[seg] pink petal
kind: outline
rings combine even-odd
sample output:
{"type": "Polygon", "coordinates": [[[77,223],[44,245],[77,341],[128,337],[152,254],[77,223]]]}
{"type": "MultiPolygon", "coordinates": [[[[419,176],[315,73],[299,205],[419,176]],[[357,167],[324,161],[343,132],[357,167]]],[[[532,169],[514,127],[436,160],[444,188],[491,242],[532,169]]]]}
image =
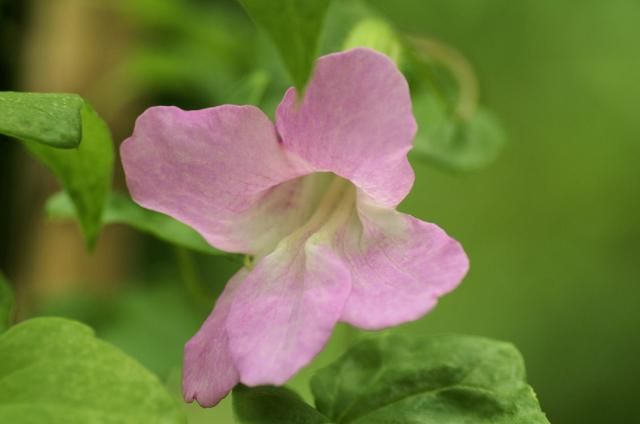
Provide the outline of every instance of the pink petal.
{"type": "Polygon", "coordinates": [[[274,186],[303,174],[301,165],[285,151],[278,142],[274,126],[260,110],[254,107],[226,105],[197,111],[186,111],[173,107],[154,107],[147,110],[138,118],[133,135],[122,144],[121,155],[129,189],[134,200],[143,206],[169,215],[195,228],[213,245],[227,251],[254,253],[271,250],[296,222],[289,217],[298,213],[297,208],[290,207],[297,192],[293,182],[278,188],[274,186]]]}
{"type": "Polygon", "coordinates": [[[317,242],[317,237],[311,236],[303,246],[298,242],[286,240],[271,254],[261,260],[236,293],[227,322],[230,350],[242,382],[250,386],[265,384],[279,385],[284,383],[302,367],[309,363],[327,341],[339,317],[350,288],[349,272],[338,256],[327,246],[317,242]]]}
{"type": "Polygon", "coordinates": [[[345,52],[327,55],[318,59],[313,77],[308,86],[302,104],[297,104],[295,88],[289,90],[277,110],[276,125],[285,147],[300,156],[319,170],[330,171],[352,181],[380,204],[391,207],[396,206],[409,192],[415,176],[406,158],[417,128],[411,109],[411,101],[407,82],[392,61],[385,56],[372,50],[360,48],[345,52]]]}
{"type": "Polygon", "coordinates": [[[438,298],[454,289],[461,281],[468,270],[468,259],[460,244],[435,225],[375,204],[373,200],[360,192],[358,199],[358,217],[339,234],[338,243],[347,261],[351,266],[352,289],[341,316],[340,320],[361,328],[373,330],[393,326],[420,318],[435,306],[438,298]]]}
{"type": "Polygon", "coordinates": [[[234,365],[228,349],[228,339],[225,325],[231,304],[236,291],[249,272],[243,268],[233,276],[227,284],[224,291],[218,299],[212,312],[196,334],[186,343],[185,350],[183,372],[183,395],[186,402],[191,402],[195,400],[203,407],[213,406],[220,402],[239,381],[239,376],[234,365]]]}

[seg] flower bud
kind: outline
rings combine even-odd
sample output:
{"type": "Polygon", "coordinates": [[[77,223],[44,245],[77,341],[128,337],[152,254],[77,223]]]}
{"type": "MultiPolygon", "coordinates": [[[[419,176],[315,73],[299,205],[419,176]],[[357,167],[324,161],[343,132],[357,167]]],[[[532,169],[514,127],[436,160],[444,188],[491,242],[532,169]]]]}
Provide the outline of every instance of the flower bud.
{"type": "Polygon", "coordinates": [[[365,18],[356,24],[347,37],[344,44],[344,51],[356,47],[367,47],[373,49],[386,55],[394,61],[398,66],[402,51],[402,46],[393,28],[386,22],[380,19],[374,18],[365,18]]]}

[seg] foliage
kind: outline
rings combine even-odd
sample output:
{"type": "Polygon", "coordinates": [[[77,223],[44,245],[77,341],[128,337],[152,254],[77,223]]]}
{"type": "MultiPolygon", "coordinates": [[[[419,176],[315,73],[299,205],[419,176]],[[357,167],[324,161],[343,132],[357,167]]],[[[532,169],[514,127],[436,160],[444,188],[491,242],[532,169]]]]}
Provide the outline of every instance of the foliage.
{"type": "Polygon", "coordinates": [[[266,386],[251,388],[240,385],[233,390],[233,407],[240,424],[277,424],[281,423],[300,424],[322,424],[331,422],[328,418],[306,403],[294,392],[284,387],[276,387],[266,386]]]}
{"type": "Polygon", "coordinates": [[[82,230],[90,247],[94,246],[100,229],[102,212],[110,189],[114,158],[112,141],[108,127],[87,102],[75,95],[64,94],[15,93],[3,92],[0,96],[1,113],[5,109],[5,114],[0,113],[0,132],[22,139],[26,148],[55,174],[73,201],[82,230]]]}
{"type": "Polygon", "coordinates": [[[241,423],[297,422],[302,423],[403,423],[408,422],[514,424],[548,424],[533,391],[526,383],[523,361],[516,349],[510,344],[477,337],[448,335],[411,339],[390,335],[383,335],[365,339],[352,348],[334,363],[316,373],[311,382],[317,412],[287,390],[262,387],[253,389],[237,388],[234,392],[234,407],[241,423]]]}
{"type": "Polygon", "coordinates": [[[32,141],[59,148],[74,148],[80,144],[82,135],[82,121],[81,112],[85,102],[80,96],[73,94],[0,92],[0,133],[19,139],[32,141]]]}
{"type": "Polygon", "coordinates": [[[47,423],[51,424],[126,423],[136,424],[142,422],[165,424],[185,422],[177,402],[170,396],[157,378],[119,350],[95,338],[91,329],[79,323],[59,318],[35,318],[16,325],[0,336],[0,417],[0,421],[14,424],[47,423]]]}
{"type": "Polygon", "coordinates": [[[38,312],[38,316],[58,316],[82,322],[94,329],[98,337],[120,349],[138,361],[146,368],[163,380],[181,363],[184,344],[193,335],[212,306],[202,310],[194,305],[193,299],[189,298],[183,287],[175,281],[160,281],[150,285],[125,289],[119,295],[107,299],[78,293],[61,297],[42,306],[38,312]]]}
{"type": "Polygon", "coordinates": [[[415,114],[419,127],[414,144],[413,155],[418,158],[427,160],[446,169],[463,172],[479,170],[490,164],[496,159],[506,140],[505,133],[496,117],[484,107],[478,104],[478,90],[476,78],[471,66],[462,55],[450,46],[429,39],[416,37],[404,37],[407,61],[406,70],[411,80],[411,88],[415,114]]]}
{"type": "Polygon", "coordinates": [[[325,16],[331,0],[317,0],[313,1],[299,0],[275,0],[267,2],[260,0],[239,0],[242,5],[255,22],[268,34],[278,50],[298,91],[302,93],[307,81],[311,75],[325,16]]]}
{"type": "MultiPolygon", "coordinates": [[[[152,235],[162,240],[206,254],[220,255],[226,253],[212,247],[192,228],[166,215],[140,207],[129,198],[117,193],[110,193],[102,219],[102,225],[115,224],[126,224],[138,230],[152,235]]],[[[66,193],[62,192],[51,197],[47,202],[46,209],[49,216],[60,219],[70,219],[77,216],[69,197],[66,193]]]]}
{"type": "Polygon", "coordinates": [[[484,168],[495,160],[506,139],[503,129],[494,114],[483,108],[478,108],[470,118],[466,119],[450,113],[433,93],[425,91],[415,95],[413,100],[414,112],[418,121],[424,123],[420,127],[414,143],[414,155],[421,156],[445,168],[457,171],[472,171],[484,168]]]}

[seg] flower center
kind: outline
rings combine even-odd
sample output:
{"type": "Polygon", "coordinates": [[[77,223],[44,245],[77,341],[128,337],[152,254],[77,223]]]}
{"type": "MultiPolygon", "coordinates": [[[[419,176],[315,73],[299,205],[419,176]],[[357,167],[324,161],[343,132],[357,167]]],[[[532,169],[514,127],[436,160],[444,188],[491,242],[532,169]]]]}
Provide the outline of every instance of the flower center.
{"type": "Polygon", "coordinates": [[[314,191],[315,202],[312,199],[311,214],[305,222],[286,238],[287,243],[297,243],[302,242],[315,234],[330,239],[340,227],[344,225],[354,209],[356,190],[354,185],[349,181],[334,174],[324,173],[319,173],[304,177],[314,179],[308,182],[310,186],[309,189],[314,191]]]}

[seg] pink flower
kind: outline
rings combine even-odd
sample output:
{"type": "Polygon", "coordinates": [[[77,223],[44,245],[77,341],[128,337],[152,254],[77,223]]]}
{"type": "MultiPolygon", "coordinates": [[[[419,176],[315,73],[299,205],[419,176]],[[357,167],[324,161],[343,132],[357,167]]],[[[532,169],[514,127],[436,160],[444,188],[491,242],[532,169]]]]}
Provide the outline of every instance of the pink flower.
{"type": "Polygon", "coordinates": [[[255,268],[240,270],[228,284],[205,323],[185,347],[183,390],[185,399],[208,407],[220,401],[238,381],[248,385],[283,384],[322,349],[338,320],[371,331],[417,319],[433,308],[439,297],[455,288],[468,270],[468,260],[460,245],[438,227],[394,210],[410,190],[415,177],[407,158],[416,130],[407,83],[391,59],[365,48],[320,57],[303,101],[297,105],[295,88],[289,89],[278,108],[275,126],[260,110],[252,106],[227,105],[189,112],[173,107],[152,107],[138,118],[133,135],[122,144],[121,153],[130,193],[140,205],[169,215],[195,228],[213,246],[231,252],[241,252],[255,256],[255,268]]]}

